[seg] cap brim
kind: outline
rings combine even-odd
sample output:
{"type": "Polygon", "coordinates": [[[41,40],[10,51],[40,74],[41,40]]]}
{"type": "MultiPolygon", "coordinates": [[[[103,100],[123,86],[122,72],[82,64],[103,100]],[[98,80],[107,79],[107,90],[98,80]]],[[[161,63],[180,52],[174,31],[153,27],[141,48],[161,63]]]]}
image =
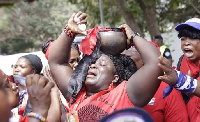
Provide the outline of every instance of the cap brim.
{"type": "Polygon", "coordinates": [[[120,120],[122,121],[127,120],[131,121],[129,120],[137,120],[141,122],[153,122],[153,120],[149,114],[144,110],[140,108],[135,107],[133,108],[128,108],[119,110],[112,113],[106,116],[99,121],[100,122],[115,122],[120,120]]]}
{"type": "Polygon", "coordinates": [[[184,23],[178,24],[175,28],[175,30],[178,31],[182,28],[188,26],[192,27],[198,30],[200,30],[200,23],[192,22],[186,22],[188,23],[184,23]]]}

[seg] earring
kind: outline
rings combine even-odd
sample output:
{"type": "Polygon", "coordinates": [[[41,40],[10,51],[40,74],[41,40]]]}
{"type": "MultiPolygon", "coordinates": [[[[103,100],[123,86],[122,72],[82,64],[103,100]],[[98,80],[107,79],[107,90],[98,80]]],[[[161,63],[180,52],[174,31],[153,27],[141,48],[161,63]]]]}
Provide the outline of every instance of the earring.
{"type": "Polygon", "coordinates": [[[109,90],[111,88],[114,88],[114,86],[112,82],[109,86],[109,90]]]}

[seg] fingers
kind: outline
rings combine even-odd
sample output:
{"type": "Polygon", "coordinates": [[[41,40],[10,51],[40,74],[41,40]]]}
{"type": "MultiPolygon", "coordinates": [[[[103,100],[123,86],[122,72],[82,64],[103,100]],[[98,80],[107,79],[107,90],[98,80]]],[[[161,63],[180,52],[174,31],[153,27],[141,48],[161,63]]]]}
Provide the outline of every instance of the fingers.
{"type": "Polygon", "coordinates": [[[48,79],[43,76],[43,77],[40,78],[38,82],[39,87],[44,88],[49,81],[48,79]]]}
{"type": "Polygon", "coordinates": [[[50,93],[51,89],[53,88],[55,84],[52,82],[48,82],[45,87],[44,90],[48,92],[46,93],[50,93]]]}
{"type": "Polygon", "coordinates": [[[32,80],[34,75],[27,75],[26,78],[26,86],[28,87],[32,85],[32,80]]]}
{"type": "Polygon", "coordinates": [[[36,74],[33,76],[32,83],[32,85],[37,85],[41,76],[42,75],[36,74]]]}
{"type": "Polygon", "coordinates": [[[162,76],[159,76],[158,79],[163,81],[167,83],[171,81],[170,80],[166,75],[162,76]]]}
{"type": "Polygon", "coordinates": [[[191,70],[188,70],[188,76],[192,76],[192,74],[191,70]]]}

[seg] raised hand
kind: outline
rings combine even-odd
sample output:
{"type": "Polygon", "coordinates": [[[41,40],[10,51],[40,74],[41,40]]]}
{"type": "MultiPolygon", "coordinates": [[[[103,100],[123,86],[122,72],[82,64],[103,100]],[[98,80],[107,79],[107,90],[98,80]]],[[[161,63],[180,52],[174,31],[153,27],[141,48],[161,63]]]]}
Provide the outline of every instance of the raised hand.
{"type": "Polygon", "coordinates": [[[119,28],[124,29],[126,33],[127,37],[127,45],[129,45],[128,49],[130,46],[130,42],[131,36],[134,32],[133,31],[128,25],[124,24],[120,26],[119,27],[119,28]]]}
{"type": "Polygon", "coordinates": [[[87,24],[87,19],[86,21],[87,14],[86,13],[82,13],[80,10],[79,12],[75,14],[74,12],[71,17],[68,21],[67,27],[68,26],[69,27],[71,31],[75,33],[80,34],[86,35],[88,33],[86,31],[81,29],[80,27],[79,29],[79,24],[87,24]],[[78,22],[74,21],[75,16],[81,20],[78,22]]]}
{"type": "Polygon", "coordinates": [[[159,79],[167,83],[167,84],[174,85],[176,84],[177,77],[176,73],[172,67],[171,68],[171,63],[168,61],[170,60],[168,60],[162,56],[158,56],[160,57],[158,58],[160,62],[158,65],[162,70],[163,70],[164,74],[163,76],[159,76],[158,79],[159,79]]]}
{"type": "Polygon", "coordinates": [[[54,84],[53,82],[49,82],[48,79],[43,76],[36,74],[34,75],[28,75],[26,79],[27,90],[28,92],[29,97],[33,112],[37,113],[41,115],[46,118],[47,116],[48,110],[50,106],[51,102],[51,98],[50,94],[51,90],[54,86],[54,84]]]}

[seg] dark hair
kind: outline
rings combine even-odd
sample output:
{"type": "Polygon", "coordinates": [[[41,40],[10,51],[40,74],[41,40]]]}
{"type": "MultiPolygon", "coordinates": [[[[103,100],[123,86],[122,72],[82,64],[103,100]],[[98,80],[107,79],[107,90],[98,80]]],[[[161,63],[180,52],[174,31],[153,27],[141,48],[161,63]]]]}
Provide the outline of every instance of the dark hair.
{"type": "Polygon", "coordinates": [[[155,39],[159,39],[163,40],[163,37],[160,35],[156,35],[153,37],[153,41],[155,39]]]}
{"type": "Polygon", "coordinates": [[[32,67],[33,68],[31,69],[36,71],[36,74],[40,74],[41,70],[42,70],[43,66],[41,59],[36,55],[32,54],[29,54],[21,57],[28,59],[30,62],[32,67]]]}
{"type": "Polygon", "coordinates": [[[43,44],[42,47],[42,52],[45,54],[51,42],[55,41],[53,40],[49,40],[43,44]]]}
{"type": "Polygon", "coordinates": [[[122,81],[126,80],[126,81],[137,71],[137,67],[135,63],[132,59],[127,56],[123,54],[118,55],[114,55],[106,54],[113,62],[114,65],[116,70],[117,75],[119,75],[119,79],[117,83],[116,83],[117,85],[121,83],[122,81]]]}
{"type": "Polygon", "coordinates": [[[200,30],[198,30],[192,27],[188,26],[183,26],[185,27],[180,28],[178,32],[179,32],[178,36],[179,38],[184,37],[188,37],[192,39],[200,39],[200,30]]]}
{"type": "Polygon", "coordinates": [[[79,47],[77,43],[72,43],[71,48],[76,50],[80,56],[81,53],[79,49],[79,47]]]}
{"type": "MultiPolygon", "coordinates": [[[[87,75],[89,66],[93,63],[100,57],[102,52],[100,50],[101,43],[100,42],[100,35],[98,31],[97,36],[97,42],[95,47],[91,55],[86,55],[82,58],[77,66],[74,71],[68,85],[68,92],[71,93],[71,98],[74,100],[70,103],[72,104],[76,101],[76,97],[80,91],[87,75]]],[[[132,75],[134,73],[138,70],[137,69],[136,65],[133,61],[133,60],[124,55],[111,55],[107,54],[113,62],[114,66],[115,64],[116,71],[120,78],[117,84],[118,84],[124,80],[128,80],[132,75]]],[[[118,28],[117,31],[119,30],[118,28]]]]}

